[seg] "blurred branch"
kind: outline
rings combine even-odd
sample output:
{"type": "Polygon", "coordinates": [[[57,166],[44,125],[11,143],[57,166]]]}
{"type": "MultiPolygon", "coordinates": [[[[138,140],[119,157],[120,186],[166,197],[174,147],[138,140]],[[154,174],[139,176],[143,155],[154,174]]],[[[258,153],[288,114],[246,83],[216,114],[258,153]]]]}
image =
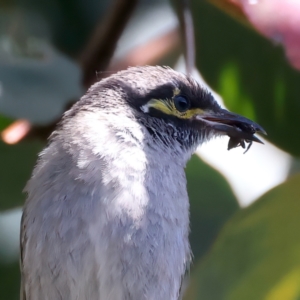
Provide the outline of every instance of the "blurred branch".
{"type": "Polygon", "coordinates": [[[187,74],[191,74],[194,69],[195,65],[195,43],[194,30],[192,14],[191,12],[189,0],[181,0],[180,3],[179,13],[179,17],[182,29],[182,31],[184,42],[185,54],[186,72],[187,74]]]}
{"type": "Polygon", "coordinates": [[[79,59],[79,64],[81,65],[83,73],[83,83],[86,88],[96,81],[95,68],[105,71],[112,57],[118,41],[139,0],[116,0],[107,14],[107,16],[104,21],[99,22],[87,45],[83,51],[79,59]]]}

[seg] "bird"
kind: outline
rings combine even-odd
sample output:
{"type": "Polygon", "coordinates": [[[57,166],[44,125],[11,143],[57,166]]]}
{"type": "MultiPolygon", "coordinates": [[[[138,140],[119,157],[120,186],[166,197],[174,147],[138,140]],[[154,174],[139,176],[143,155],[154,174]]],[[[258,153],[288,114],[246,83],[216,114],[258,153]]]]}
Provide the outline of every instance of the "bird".
{"type": "Polygon", "coordinates": [[[230,138],[228,148],[245,147],[245,143],[261,142],[254,133],[265,133],[262,127],[251,120],[222,108],[215,100],[212,94],[189,75],[185,75],[165,66],[137,66],[120,71],[93,84],[82,98],[66,112],[49,138],[48,144],[40,154],[32,175],[25,188],[27,195],[22,215],[20,240],[21,300],[176,300],[181,299],[182,282],[191,262],[192,255],[189,240],[189,200],[186,186],[185,165],[198,146],[216,136],[226,135],[230,138]]]}

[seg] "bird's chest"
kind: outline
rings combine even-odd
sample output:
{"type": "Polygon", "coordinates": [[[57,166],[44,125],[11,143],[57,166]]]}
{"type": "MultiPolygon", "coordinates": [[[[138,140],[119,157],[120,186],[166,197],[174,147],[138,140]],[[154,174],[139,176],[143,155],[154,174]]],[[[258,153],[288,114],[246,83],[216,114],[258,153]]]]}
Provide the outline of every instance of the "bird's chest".
{"type": "MultiPolygon", "coordinates": [[[[186,189],[184,170],[178,170],[169,166],[156,165],[138,174],[128,167],[126,171],[127,176],[120,175],[122,182],[111,182],[114,186],[114,194],[109,193],[101,203],[101,216],[98,216],[94,224],[90,229],[90,234],[93,241],[98,235],[98,242],[96,249],[100,271],[101,293],[114,294],[113,299],[177,299],[182,277],[190,257],[190,250],[188,241],[189,217],[189,204],[186,189]],[[125,295],[127,290],[132,292],[125,298],[118,298],[125,295]],[[135,289],[128,289],[132,285],[135,289]]],[[[108,191],[113,190],[108,186],[108,191]]]]}

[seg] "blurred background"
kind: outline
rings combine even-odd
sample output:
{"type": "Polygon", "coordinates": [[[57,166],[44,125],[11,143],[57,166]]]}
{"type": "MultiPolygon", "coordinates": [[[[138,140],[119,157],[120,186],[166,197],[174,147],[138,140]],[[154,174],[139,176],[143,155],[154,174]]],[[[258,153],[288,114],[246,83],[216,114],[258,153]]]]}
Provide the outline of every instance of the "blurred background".
{"type": "Polygon", "coordinates": [[[2,300],[19,299],[20,276],[19,271],[19,225],[25,196],[22,192],[39,153],[47,143],[47,138],[66,109],[79,99],[91,84],[124,68],[137,65],[167,65],[185,73],[188,66],[196,78],[211,91],[222,105],[259,123],[269,133],[264,139],[265,145],[254,144],[245,155],[242,147],[227,151],[228,137],[216,139],[200,147],[186,168],[191,206],[191,243],[194,255],[194,262],[185,285],[185,300],[254,300],[300,300],[300,162],[298,158],[300,153],[300,0],[174,0],[170,2],[166,0],[0,0],[0,257],[0,291],[2,300]]]}

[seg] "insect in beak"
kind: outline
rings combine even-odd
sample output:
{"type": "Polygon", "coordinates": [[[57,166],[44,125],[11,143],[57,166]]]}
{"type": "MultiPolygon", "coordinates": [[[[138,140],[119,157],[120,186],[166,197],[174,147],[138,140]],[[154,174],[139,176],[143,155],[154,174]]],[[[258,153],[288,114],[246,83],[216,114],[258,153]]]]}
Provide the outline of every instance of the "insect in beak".
{"type": "Polygon", "coordinates": [[[246,148],[245,153],[249,150],[253,142],[264,144],[261,140],[254,135],[257,133],[261,133],[266,134],[265,130],[258,124],[244,117],[234,113],[228,111],[224,109],[219,109],[221,110],[217,112],[212,112],[202,114],[204,115],[199,115],[197,119],[204,121],[208,126],[212,128],[218,132],[230,137],[228,145],[228,150],[240,146],[244,149],[246,148]],[[248,144],[247,149],[246,147],[246,143],[248,144]]]}

